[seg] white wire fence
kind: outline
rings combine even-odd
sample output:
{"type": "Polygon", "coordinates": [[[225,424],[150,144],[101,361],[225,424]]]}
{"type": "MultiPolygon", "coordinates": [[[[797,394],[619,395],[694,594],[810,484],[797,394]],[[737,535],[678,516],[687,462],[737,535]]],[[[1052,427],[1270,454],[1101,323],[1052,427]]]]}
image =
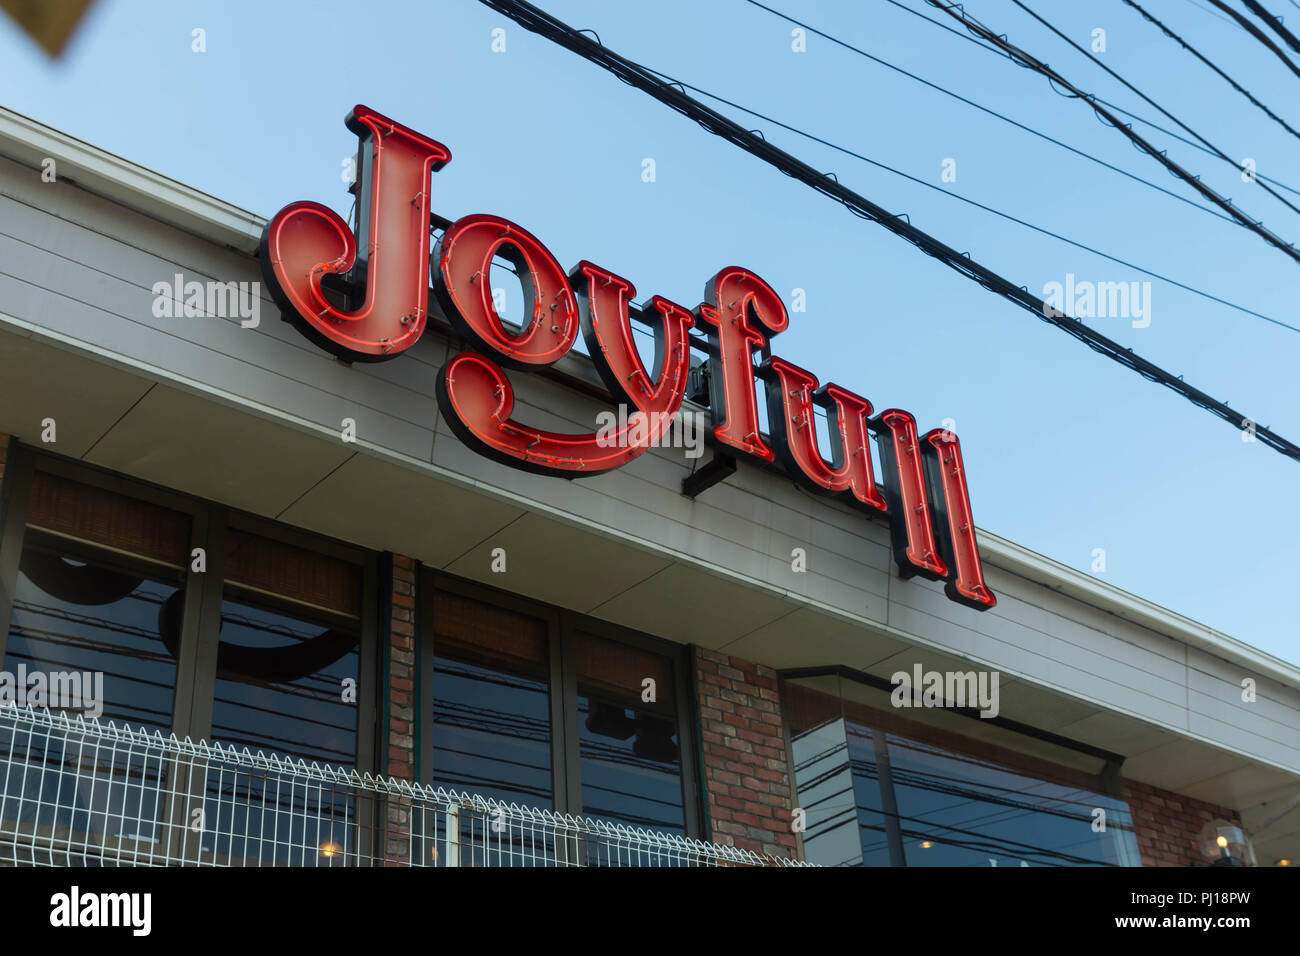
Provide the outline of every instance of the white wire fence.
{"type": "Polygon", "coordinates": [[[164,735],[10,704],[0,706],[0,866],[127,866],[140,865],[277,866],[792,866],[796,861],[687,838],[511,804],[344,769],[164,735]]]}

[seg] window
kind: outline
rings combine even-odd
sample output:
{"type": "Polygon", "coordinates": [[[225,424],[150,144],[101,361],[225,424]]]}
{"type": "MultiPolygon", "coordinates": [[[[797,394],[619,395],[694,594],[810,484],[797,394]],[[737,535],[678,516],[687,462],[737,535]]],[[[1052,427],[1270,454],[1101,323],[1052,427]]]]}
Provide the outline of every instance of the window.
{"type": "MultiPolygon", "coordinates": [[[[422,584],[423,683],[421,712],[432,715],[423,741],[421,779],[447,789],[481,794],[524,806],[556,810],[667,833],[697,835],[698,827],[693,737],[682,679],[685,663],[680,647],[566,612],[430,573],[422,584]]],[[[596,863],[603,849],[593,845],[570,850],[596,863]]]]}
{"type": "Polygon", "coordinates": [[[576,672],[582,814],[587,816],[682,835],[686,833],[678,718],[676,712],[671,659],[587,634],[578,634],[572,643],[576,672]]]}
{"type": "Polygon", "coordinates": [[[8,615],[8,631],[0,634],[0,702],[28,703],[156,731],[335,765],[372,769],[376,667],[371,653],[377,616],[374,558],[356,550],[229,511],[221,507],[19,448],[10,457],[0,561],[13,583],[0,580],[0,614],[8,615]]]}
{"type": "Polygon", "coordinates": [[[0,684],[0,702],[28,703],[167,732],[172,726],[178,636],[167,627],[171,610],[182,601],[190,525],[189,516],[140,501],[122,500],[105,491],[46,474],[37,474],[32,482],[27,519],[4,654],[4,673],[12,676],[12,694],[0,684]]]}
{"type": "MultiPolygon", "coordinates": [[[[23,703],[264,754],[337,766],[373,769],[377,666],[374,653],[377,612],[376,560],[363,552],[204,502],[18,447],[9,457],[0,538],[0,617],[10,624],[0,635],[0,703],[23,703]]],[[[177,812],[166,793],[188,793],[203,803],[197,839],[182,849],[198,862],[314,863],[318,854],[335,865],[355,859],[361,819],[374,810],[341,789],[283,786],[283,777],[255,766],[176,761],[157,751],[123,751],[94,772],[93,785],[73,782],[87,772],[77,747],[53,733],[0,738],[0,752],[12,752],[0,813],[0,832],[22,834],[29,853],[55,854],[61,846],[81,846],[87,857],[182,851],[180,829],[160,824],[177,812]]]]}
{"type": "MultiPolygon", "coordinates": [[[[55,475],[37,474],[31,483],[7,635],[0,634],[0,703],[88,716],[166,733],[172,730],[179,634],[167,626],[171,610],[183,602],[190,516],[142,501],[122,500],[101,489],[84,486],[55,475]]],[[[76,748],[56,735],[14,735],[0,744],[13,762],[0,805],[0,831],[24,835],[37,862],[64,833],[83,845],[126,854],[160,839],[158,790],[167,783],[169,768],[155,757],[125,750],[111,768],[98,768],[93,787],[64,787],[64,772],[81,760],[76,748]]]]}
{"type": "Polygon", "coordinates": [[[547,628],[546,621],[474,601],[449,591],[438,591],[433,600],[433,631],[432,756],[435,783],[448,789],[473,793],[511,803],[546,809],[553,807],[551,712],[547,628]]]}
{"type": "Polygon", "coordinates": [[[261,536],[232,529],[227,542],[211,733],[212,740],[338,765],[355,766],[357,754],[357,695],[361,633],[362,575],[360,567],[261,536]]]}
{"type": "Polygon", "coordinates": [[[804,845],[807,861],[824,865],[901,866],[1076,866],[1137,865],[1137,850],[1128,806],[1106,786],[1114,767],[1104,755],[1034,738],[983,720],[975,740],[964,726],[972,720],[945,709],[925,710],[923,719],[902,718],[891,706],[889,691],[836,673],[787,679],[783,685],[800,806],[807,811],[804,845]],[[1094,830],[1097,809],[1105,810],[1105,831],[1094,830]]]}

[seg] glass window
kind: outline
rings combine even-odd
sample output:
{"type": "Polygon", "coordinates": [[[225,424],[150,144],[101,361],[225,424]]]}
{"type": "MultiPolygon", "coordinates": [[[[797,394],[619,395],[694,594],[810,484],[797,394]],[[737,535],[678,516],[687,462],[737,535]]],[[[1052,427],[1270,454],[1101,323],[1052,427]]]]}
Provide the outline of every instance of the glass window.
{"type": "Polygon", "coordinates": [[[671,662],[667,658],[619,643],[579,633],[573,641],[577,681],[582,815],[678,834],[686,833],[678,724],[671,662]]]}
{"type": "MultiPolygon", "coordinates": [[[[275,540],[231,529],[228,542],[214,691],[211,739],[226,745],[333,766],[355,767],[357,747],[362,590],[362,569],[354,564],[314,553],[275,540]]],[[[205,811],[207,823],[201,842],[202,859],[225,863],[251,859],[279,865],[345,865],[354,861],[358,847],[356,799],[349,791],[326,784],[285,786],[285,776],[276,772],[212,767],[207,774],[205,811]]]]}
{"type": "Polygon", "coordinates": [[[432,773],[435,785],[546,810],[553,807],[552,748],[547,622],[440,590],[433,597],[433,734],[432,773]]]}
{"type": "Polygon", "coordinates": [[[791,730],[791,747],[801,807],[805,812],[804,849],[806,861],[824,866],[889,865],[885,823],[879,811],[880,802],[874,760],[857,764],[851,758],[842,705],[837,693],[814,693],[795,683],[787,686],[785,705],[791,730]]]}
{"type": "MultiPolygon", "coordinates": [[[[425,606],[424,634],[431,643],[431,687],[424,687],[424,705],[434,714],[425,757],[432,765],[425,772],[435,785],[526,807],[557,810],[605,822],[677,835],[695,834],[689,738],[682,743],[684,720],[678,709],[680,676],[672,652],[639,635],[618,639],[588,620],[511,599],[503,607],[488,592],[446,581],[428,586],[433,598],[425,606]]],[[[616,841],[573,838],[553,848],[562,857],[599,865],[620,849],[616,841]]],[[[532,843],[542,831],[525,826],[518,833],[494,832],[487,837],[519,861],[532,860],[532,843]]]]}
{"type": "Polygon", "coordinates": [[[1085,866],[1137,864],[1130,812],[1124,800],[1105,794],[1101,776],[1105,761],[1054,745],[1063,760],[1094,765],[1091,771],[1053,762],[1015,748],[1016,732],[982,724],[980,740],[967,737],[954,729],[967,719],[943,710],[928,711],[928,722],[900,717],[889,708],[889,693],[830,675],[787,681],[785,687],[800,804],[808,811],[804,842],[808,860],[829,865],[986,866],[1085,866]],[[1093,831],[1095,809],[1106,810],[1106,832],[1093,831]],[[850,819],[858,825],[852,838],[845,825],[850,819]]]}
{"type": "MultiPolygon", "coordinates": [[[[189,519],[183,514],[39,472],[34,476],[0,682],[0,702],[96,718],[151,731],[171,732],[183,599],[183,568],[188,551],[189,519]]],[[[61,734],[10,734],[0,748],[11,756],[0,817],[0,830],[29,837],[38,860],[91,866],[103,856],[153,851],[159,838],[160,794],[169,773],[159,756],[123,750],[109,763],[88,763],[79,743],[69,744],[61,734]]]]}
{"type": "Polygon", "coordinates": [[[889,734],[889,752],[908,866],[1086,866],[1107,864],[1110,840],[1092,829],[1094,808],[1105,808],[1108,829],[1122,832],[1129,822],[1124,802],[1096,793],[1096,784],[1060,782],[1008,766],[989,757],[955,753],[925,741],[889,734]]]}
{"type": "Polygon", "coordinates": [[[186,515],[39,472],[34,477],[4,660],[5,680],[0,681],[0,699],[81,713],[152,730],[171,732],[184,568],[188,551],[189,519],[186,515]]]}
{"type": "Polygon", "coordinates": [[[360,567],[267,538],[231,530],[227,556],[212,717],[212,739],[224,743],[346,767],[355,766],[357,751],[357,719],[362,573],[360,567]]]}

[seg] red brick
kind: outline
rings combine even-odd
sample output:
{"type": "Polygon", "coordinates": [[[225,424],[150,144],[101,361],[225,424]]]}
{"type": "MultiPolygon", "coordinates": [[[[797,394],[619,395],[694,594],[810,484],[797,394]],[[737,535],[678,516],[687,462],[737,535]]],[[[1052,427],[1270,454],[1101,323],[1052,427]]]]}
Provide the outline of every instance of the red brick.
{"type": "Polygon", "coordinates": [[[1133,819],[1135,832],[1143,864],[1150,866],[1191,866],[1205,863],[1198,848],[1198,833],[1206,821],[1218,817],[1240,823],[1239,814],[1235,811],[1189,798],[1139,782],[1125,780],[1124,784],[1125,794],[1133,819]]]}
{"type": "Polygon", "coordinates": [[[704,766],[711,827],[716,840],[756,851],[792,855],[796,844],[788,825],[789,777],[776,672],[740,658],[696,648],[695,660],[702,730],[704,766]]]}

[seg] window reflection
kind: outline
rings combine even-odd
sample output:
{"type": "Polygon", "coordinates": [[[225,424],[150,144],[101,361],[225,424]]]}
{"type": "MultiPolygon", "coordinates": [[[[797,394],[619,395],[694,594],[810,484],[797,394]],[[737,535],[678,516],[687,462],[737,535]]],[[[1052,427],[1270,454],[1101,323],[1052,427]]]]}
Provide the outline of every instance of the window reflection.
{"type": "Polygon", "coordinates": [[[344,692],[357,687],[359,658],[357,632],[242,598],[233,590],[223,602],[213,710],[212,738],[223,743],[348,767],[355,765],[357,717],[356,694],[344,692]]]}
{"type": "MultiPolygon", "coordinates": [[[[247,599],[238,588],[229,588],[222,609],[214,694],[211,739],[231,747],[347,768],[356,764],[357,703],[343,693],[349,682],[355,689],[359,662],[357,633],[311,616],[247,599]]],[[[281,865],[345,865],[355,837],[356,801],[350,793],[334,791],[329,785],[290,784],[278,773],[213,767],[207,773],[205,811],[207,826],[200,842],[202,860],[223,863],[252,860],[281,865]]]]}
{"type": "Polygon", "coordinates": [[[805,812],[804,851],[806,861],[824,866],[889,865],[886,826],[880,810],[879,783],[865,766],[856,772],[850,754],[841,702],[837,695],[804,693],[793,687],[787,695],[786,705],[792,732],[791,748],[801,807],[805,812]]]}
{"type": "MultiPolygon", "coordinates": [[[[839,677],[788,680],[785,688],[800,805],[808,812],[804,843],[807,860],[827,865],[988,866],[1077,866],[1126,865],[1136,861],[1136,847],[1126,802],[1102,793],[1101,777],[913,721],[841,696],[839,677]],[[1096,808],[1106,810],[1106,832],[1094,832],[1092,825],[1096,808]]],[[[870,694],[863,686],[844,680],[857,699],[870,694]]],[[[879,694],[888,707],[888,693],[879,694]]]]}
{"type": "Polygon", "coordinates": [[[578,715],[582,813],[590,817],[677,834],[685,835],[685,823],[678,724],[675,712],[671,663],[668,659],[621,644],[581,634],[574,641],[574,657],[577,663],[578,715]]]}
{"type": "Polygon", "coordinates": [[[535,808],[552,809],[551,732],[548,649],[545,622],[439,590],[434,601],[433,722],[433,778],[435,785],[535,808]]]}
{"type": "MultiPolygon", "coordinates": [[[[226,563],[226,579],[216,654],[211,739],[237,749],[322,765],[352,767],[357,763],[358,706],[367,705],[359,685],[361,572],[357,566],[277,541],[232,529],[226,563]]],[[[340,866],[355,862],[357,847],[357,800],[349,791],[324,783],[289,782],[273,770],[212,768],[205,779],[207,828],[201,838],[201,859],[218,863],[255,860],[263,864],[340,866]]]]}
{"type": "MultiPolygon", "coordinates": [[[[101,675],[103,700],[73,710],[93,714],[102,708],[101,719],[168,733],[171,729],[176,666],[175,649],[162,641],[160,614],[169,600],[180,600],[179,575],[148,574],[130,564],[61,553],[52,542],[33,532],[24,548],[14,600],[3,670],[16,679],[21,670],[29,679],[39,673],[48,687],[52,674],[77,674],[80,684],[94,686],[96,674],[101,675]]],[[[84,703],[89,695],[85,686],[80,691],[84,703]]]]}
{"type": "Polygon", "coordinates": [[[951,753],[925,743],[889,734],[889,753],[909,866],[1088,866],[1108,863],[1104,837],[1092,831],[1093,808],[1105,808],[1108,828],[1122,828],[1128,813],[1123,802],[1080,787],[1037,778],[981,758],[951,753]]]}
{"type": "MultiPolygon", "coordinates": [[[[163,607],[182,598],[180,569],[98,548],[88,540],[73,541],[29,526],[24,541],[0,680],[0,701],[93,717],[142,730],[171,732],[177,647],[163,639],[163,607]]],[[[155,852],[163,838],[161,798],[170,772],[159,755],[124,749],[110,765],[87,765],[81,744],[68,742],[60,735],[11,734],[0,745],[11,758],[0,804],[0,830],[27,838],[34,862],[96,866],[102,857],[155,852]]],[[[92,521],[74,529],[90,537],[92,521]]],[[[40,520],[42,502],[38,499],[33,515],[40,520]]]]}

